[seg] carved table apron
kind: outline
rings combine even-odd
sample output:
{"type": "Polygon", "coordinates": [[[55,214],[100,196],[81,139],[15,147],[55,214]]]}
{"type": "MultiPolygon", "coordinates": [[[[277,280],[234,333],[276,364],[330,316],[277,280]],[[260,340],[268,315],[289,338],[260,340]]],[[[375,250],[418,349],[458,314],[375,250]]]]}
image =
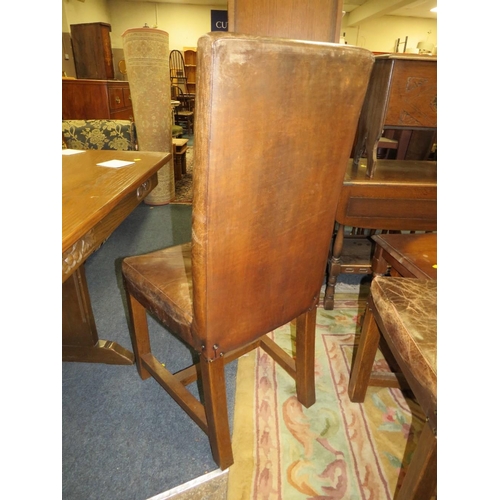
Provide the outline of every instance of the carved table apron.
{"type": "Polygon", "coordinates": [[[134,355],[114,341],[99,340],[94,319],[85,275],[84,262],[111,234],[119,225],[150,192],[157,184],[157,171],[170,161],[171,153],[157,152],[90,150],[73,155],[63,155],[62,167],[62,361],[98,362],[112,364],[134,364],[134,355]],[[109,160],[134,161],[132,165],[116,168],[97,166],[97,164],[109,160]]]}

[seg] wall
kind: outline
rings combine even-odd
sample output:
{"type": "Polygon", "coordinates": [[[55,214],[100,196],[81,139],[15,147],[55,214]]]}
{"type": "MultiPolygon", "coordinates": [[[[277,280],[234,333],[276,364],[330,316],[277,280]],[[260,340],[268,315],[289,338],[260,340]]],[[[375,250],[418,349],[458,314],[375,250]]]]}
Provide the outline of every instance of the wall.
{"type": "MultiPolygon", "coordinates": [[[[63,0],[63,32],[69,32],[69,24],[89,22],[106,22],[112,25],[111,41],[114,48],[122,48],[121,34],[128,28],[143,27],[145,22],[150,27],[156,26],[169,33],[170,49],[180,49],[195,46],[199,37],[210,30],[210,10],[224,10],[220,5],[209,6],[146,2],[133,2],[125,0],[86,0],[82,3],[78,0],[63,0]]],[[[437,20],[394,16],[387,16],[363,22],[356,28],[346,28],[347,14],[342,23],[342,32],[346,32],[346,39],[349,44],[357,45],[375,51],[394,51],[395,39],[408,37],[408,48],[415,48],[417,43],[427,39],[437,46],[437,20]]]]}
{"type": "Polygon", "coordinates": [[[70,32],[70,24],[74,24],[96,22],[102,22],[112,24],[112,19],[108,8],[108,4],[107,0],[86,0],[82,2],[78,0],[62,0],[62,32],[70,32]]]}
{"type": "Polygon", "coordinates": [[[147,23],[149,27],[156,27],[169,33],[169,44],[170,50],[176,49],[182,51],[184,47],[196,47],[198,38],[211,30],[211,10],[224,10],[219,6],[191,5],[163,3],[137,2],[129,2],[125,0],[107,0],[113,20],[112,47],[122,47],[121,35],[126,29],[140,27],[147,23]]]}
{"type": "MultiPolygon", "coordinates": [[[[346,33],[345,37],[348,44],[356,45],[373,51],[382,52],[395,52],[395,42],[399,38],[403,41],[408,35],[407,49],[416,49],[418,42],[423,41],[428,41],[437,46],[437,20],[433,19],[429,19],[395,16],[384,16],[380,18],[366,21],[362,23],[357,28],[346,28],[347,15],[343,20],[341,32],[346,33]]],[[[400,45],[399,53],[403,51],[403,45],[400,45]]]]}
{"type": "MultiPolygon", "coordinates": [[[[62,0],[62,75],[70,77],[76,77],[74,61],[71,44],[70,25],[75,24],[95,22],[104,22],[109,24],[113,27],[107,0],[85,0],[84,2],[77,0],[62,0]]],[[[117,70],[117,61],[114,60],[115,68],[115,75],[120,78],[119,72],[117,70]]]]}
{"type": "Polygon", "coordinates": [[[78,0],[63,0],[63,32],[70,32],[69,24],[92,22],[106,22],[112,25],[111,40],[112,47],[116,49],[122,49],[122,35],[127,29],[141,27],[146,23],[150,27],[156,27],[169,33],[169,43],[170,49],[183,50],[184,47],[196,47],[198,38],[211,30],[210,10],[225,10],[219,5],[192,5],[146,2],[132,2],[125,0],[87,0],[83,3],[78,0]]]}
{"type": "MultiPolygon", "coordinates": [[[[220,5],[194,5],[118,0],[62,0],[63,62],[63,70],[69,76],[75,76],[69,40],[70,24],[93,22],[106,22],[112,25],[111,39],[115,66],[115,77],[119,79],[123,78],[117,68],[118,61],[123,58],[122,33],[128,29],[142,27],[146,22],[149,27],[156,27],[169,33],[169,48],[182,50],[186,47],[196,47],[198,38],[211,30],[210,10],[224,10],[220,5]],[[69,54],[70,60],[65,60],[65,54],[69,54]]],[[[397,37],[403,41],[408,36],[407,49],[416,49],[418,41],[429,41],[437,46],[437,20],[394,16],[387,16],[363,22],[357,28],[346,28],[347,14],[342,23],[342,30],[348,44],[361,46],[373,51],[394,52],[397,37]]],[[[399,51],[403,50],[402,44],[399,51]]]]}

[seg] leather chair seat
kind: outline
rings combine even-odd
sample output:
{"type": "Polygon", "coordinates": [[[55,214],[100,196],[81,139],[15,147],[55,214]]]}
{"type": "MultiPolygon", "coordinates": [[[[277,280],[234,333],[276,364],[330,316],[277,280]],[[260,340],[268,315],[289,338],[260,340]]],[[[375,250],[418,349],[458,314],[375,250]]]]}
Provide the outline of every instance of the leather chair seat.
{"type": "Polygon", "coordinates": [[[435,498],[437,475],[437,372],[436,361],[437,329],[437,280],[422,280],[406,277],[376,277],[372,283],[357,353],[352,367],[348,391],[352,402],[364,402],[368,385],[374,385],[375,379],[372,375],[372,370],[381,335],[390,349],[390,353],[399,367],[405,380],[425,414],[426,420],[403,481],[395,499],[400,500],[425,500],[435,498]]]}
{"type": "Polygon", "coordinates": [[[372,298],[387,331],[387,335],[395,346],[399,354],[417,379],[431,392],[433,396],[437,398],[437,311],[436,307],[437,299],[437,281],[395,277],[387,278],[381,277],[373,280],[371,288],[372,298]]]}
{"type": "Polygon", "coordinates": [[[193,317],[193,308],[192,301],[193,295],[191,265],[191,242],[142,255],[125,258],[122,265],[123,274],[133,295],[143,304],[154,304],[154,312],[164,323],[171,332],[178,335],[192,346],[192,337],[191,328],[193,317]]]}

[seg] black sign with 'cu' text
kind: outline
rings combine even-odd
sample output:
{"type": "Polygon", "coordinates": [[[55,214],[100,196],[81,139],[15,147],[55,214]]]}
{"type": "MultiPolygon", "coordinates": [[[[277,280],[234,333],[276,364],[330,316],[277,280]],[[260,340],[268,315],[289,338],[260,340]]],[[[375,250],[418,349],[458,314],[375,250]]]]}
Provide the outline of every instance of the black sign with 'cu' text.
{"type": "Polygon", "coordinates": [[[228,14],[226,10],[211,10],[211,31],[228,31],[228,14]]]}

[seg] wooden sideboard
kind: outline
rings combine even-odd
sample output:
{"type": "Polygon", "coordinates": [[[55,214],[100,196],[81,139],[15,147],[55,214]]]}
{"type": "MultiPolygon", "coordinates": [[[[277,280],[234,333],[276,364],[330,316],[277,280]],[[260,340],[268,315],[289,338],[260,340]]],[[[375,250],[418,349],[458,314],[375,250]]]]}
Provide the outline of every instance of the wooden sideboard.
{"type": "Polygon", "coordinates": [[[114,80],[69,79],[62,79],[62,119],[116,119],[133,120],[133,113],[129,82],[114,80]]]}
{"type": "Polygon", "coordinates": [[[376,56],[371,76],[359,122],[356,142],[353,153],[354,165],[358,163],[365,149],[368,162],[367,176],[372,177],[375,173],[377,158],[377,150],[380,138],[384,129],[391,129],[407,131],[435,131],[437,127],[437,58],[427,56],[387,54],[376,56]]]}

